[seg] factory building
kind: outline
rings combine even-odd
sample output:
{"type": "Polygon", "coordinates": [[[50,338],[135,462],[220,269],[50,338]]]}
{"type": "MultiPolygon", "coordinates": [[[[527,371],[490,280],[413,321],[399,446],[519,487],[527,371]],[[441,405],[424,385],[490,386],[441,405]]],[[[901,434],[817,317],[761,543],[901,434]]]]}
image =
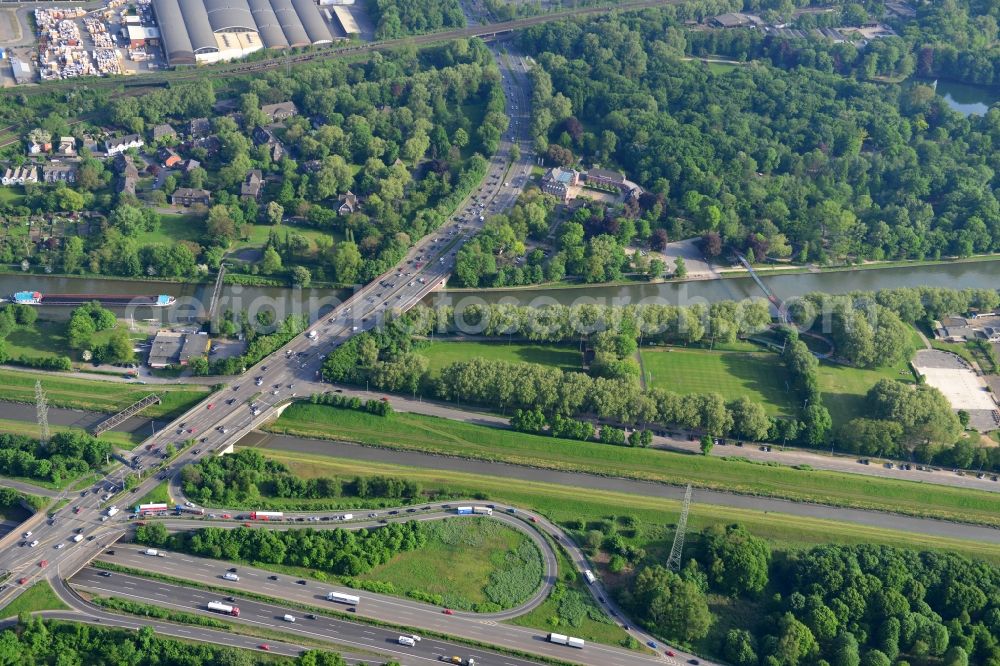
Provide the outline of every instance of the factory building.
{"type": "Polygon", "coordinates": [[[236,59],[263,48],[276,49],[296,48],[333,42],[332,37],[313,0],[153,0],[153,7],[161,32],[161,37],[168,62],[172,65],[190,65],[236,59]]]}
{"type": "Polygon", "coordinates": [[[359,35],[361,31],[352,14],[345,6],[333,6],[332,8],[335,16],[346,36],[359,35]]]}

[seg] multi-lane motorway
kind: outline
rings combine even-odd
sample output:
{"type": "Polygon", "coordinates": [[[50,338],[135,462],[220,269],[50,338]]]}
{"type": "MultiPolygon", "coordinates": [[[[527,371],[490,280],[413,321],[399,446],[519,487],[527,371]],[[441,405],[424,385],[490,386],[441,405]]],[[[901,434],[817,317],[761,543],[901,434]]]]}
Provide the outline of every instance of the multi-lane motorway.
{"type": "MultiPolygon", "coordinates": [[[[357,333],[377,327],[394,311],[405,311],[420,302],[429,292],[443,284],[452,270],[459,247],[480,229],[486,217],[512,207],[530,173],[528,63],[522,56],[494,51],[502,75],[511,125],[501,138],[497,155],[491,160],[486,178],[443,226],[414,245],[400,264],[357,291],[344,303],[314,320],[305,332],[239,377],[223,385],[221,389],[142,444],[129,457],[147,458],[169,443],[195,438],[198,444],[180,458],[182,463],[224,452],[252,428],[275,415],[281,407],[299,394],[295,385],[316,380],[326,354],[357,333]],[[521,155],[518,160],[511,160],[511,147],[518,143],[521,155]]],[[[104,485],[111,486],[123,471],[119,467],[89,493],[53,514],[49,524],[36,527],[23,541],[38,544],[7,548],[0,556],[0,566],[8,569],[19,583],[0,592],[0,606],[7,603],[37,577],[43,576],[60,582],[78,572],[100,551],[126,533],[122,513],[110,519],[101,514],[112,501],[124,505],[150,491],[158,481],[153,477],[141,482],[135,493],[104,499],[104,485]],[[86,539],[78,544],[69,540],[69,536],[78,531],[86,539]]],[[[592,664],[630,664],[638,658],[626,651],[597,646],[584,661],[579,655],[561,655],[565,658],[592,664]]],[[[536,631],[516,629],[524,633],[521,650],[545,654],[556,646],[544,642],[536,631]]],[[[377,614],[379,620],[399,623],[399,602],[377,614]]],[[[495,621],[457,617],[455,622],[474,623],[495,621]]],[[[367,631],[353,624],[353,631],[367,631]]]]}

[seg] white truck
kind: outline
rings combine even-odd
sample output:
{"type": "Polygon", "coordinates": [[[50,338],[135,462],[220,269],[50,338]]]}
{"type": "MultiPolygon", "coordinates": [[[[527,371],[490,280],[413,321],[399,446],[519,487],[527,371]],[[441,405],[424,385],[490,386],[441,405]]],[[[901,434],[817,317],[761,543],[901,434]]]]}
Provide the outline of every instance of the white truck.
{"type": "Polygon", "coordinates": [[[357,605],[360,601],[360,597],[332,591],[327,594],[327,600],[345,604],[350,604],[357,605]]]}
{"type": "Polygon", "coordinates": [[[109,518],[114,516],[121,511],[116,506],[112,506],[107,509],[106,514],[109,518]]]}
{"type": "Polygon", "coordinates": [[[488,507],[476,506],[472,508],[474,514],[488,515],[492,516],[493,510],[488,507]]]}
{"type": "Polygon", "coordinates": [[[152,556],[165,557],[165,553],[160,552],[157,549],[149,548],[142,552],[147,556],[152,556]]]}
{"type": "Polygon", "coordinates": [[[588,583],[592,584],[596,582],[596,578],[591,570],[585,570],[583,573],[588,583]]]}
{"type": "Polygon", "coordinates": [[[398,643],[405,646],[414,647],[417,642],[410,636],[398,636],[398,643]]]}
{"type": "Polygon", "coordinates": [[[78,534],[74,536],[72,540],[76,543],[78,543],[84,539],[83,535],[82,534],[78,534]]]}
{"type": "Polygon", "coordinates": [[[339,519],[346,521],[352,520],[354,518],[353,514],[347,513],[349,514],[345,514],[339,519]]]}
{"type": "Polygon", "coordinates": [[[230,572],[226,572],[223,576],[225,580],[237,582],[240,580],[239,576],[235,573],[230,572]]]}
{"type": "Polygon", "coordinates": [[[235,617],[239,617],[240,611],[238,607],[221,602],[212,601],[207,604],[208,610],[221,613],[227,614],[235,617]]]}
{"type": "Polygon", "coordinates": [[[283,617],[284,621],[291,623],[295,623],[296,619],[293,615],[287,614],[286,613],[283,617]]]}
{"type": "Polygon", "coordinates": [[[318,336],[318,332],[315,330],[311,330],[307,335],[308,339],[313,340],[315,340],[318,336]]]}
{"type": "Polygon", "coordinates": [[[555,644],[564,645],[580,649],[583,649],[585,645],[585,641],[581,639],[560,634],[554,633],[550,633],[548,636],[548,641],[555,644]]]}

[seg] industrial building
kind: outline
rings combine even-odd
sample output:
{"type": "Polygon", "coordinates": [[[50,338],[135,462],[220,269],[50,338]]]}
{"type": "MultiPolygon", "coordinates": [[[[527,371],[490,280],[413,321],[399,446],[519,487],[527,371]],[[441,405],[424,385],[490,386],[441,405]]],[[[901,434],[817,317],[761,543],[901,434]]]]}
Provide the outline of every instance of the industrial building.
{"type": "Polygon", "coordinates": [[[357,35],[361,33],[360,29],[351,12],[344,6],[332,6],[333,12],[346,36],[357,35]]]}
{"type": "Polygon", "coordinates": [[[331,43],[332,37],[313,0],[153,0],[152,5],[157,18],[167,59],[170,65],[190,65],[235,59],[264,48],[273,49],[284,49],[331,43]]]}
{"type": "Polygon", "coordinates": [[[174,365],[186,366],[192,361],[198,358],[203,358],[207,355],[210,345],[210,340],[208,336],[202,333],[193,334],[162,331],[157,332],[152,344],[146,364],[153,368],[164,368],[174,365]]]}

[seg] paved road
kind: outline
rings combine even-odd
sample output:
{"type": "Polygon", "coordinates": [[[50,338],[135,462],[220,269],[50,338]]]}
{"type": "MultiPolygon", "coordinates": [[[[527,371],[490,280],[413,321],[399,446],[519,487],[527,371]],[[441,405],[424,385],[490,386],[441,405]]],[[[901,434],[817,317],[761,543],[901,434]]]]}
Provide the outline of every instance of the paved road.
{"type": "MultiPolygon", "coordinates": [[[[507,478],[643,495],[678,500],[683,498],[685,488],[652,482],[544,469],[416,452],[366,447],[348,443],[254,432],[247,440],[251,445],[274,449],[335,456],[345,458],[469,473],[500,478],[507,478]]],[[[833,520],[900,530],[913,533],[973,540],[1000,544],[1000,529],[903,515],[807,503],[699,489],[694,493],[694,502],[699,503],[833,520]]]]}
{"type": "Polygon", "coordinates": [[[438,656],[474,656],[478,665],[488,666],[506,664],[513,666],[532,666],[538,662],[459,645],[429,637],[423,639],[413,648],[398,644],[399,631],[361,624],[337,617],[347,615],[344,607],[337,607],[318,594],[301,594],[289,599],[329,609],[329,614],[316,614],[316,619],[308,619],[301,611],[243,598],[235,589],[233,603],[241,610],[238,619],[207,611],[209,601],[226,601],[219,594],[130,575],[115,573],[109,577],[102,576],[99,570],[87,567],[71,579],[73,587],[105,596],[113,596],[218,618],[337,644],[364,651],[379,652],[386,659],[395,659],[405,666],[440,662],[438,656]],[[285,613],[297,618],[294,624],[283,619],[285,613]]]}

